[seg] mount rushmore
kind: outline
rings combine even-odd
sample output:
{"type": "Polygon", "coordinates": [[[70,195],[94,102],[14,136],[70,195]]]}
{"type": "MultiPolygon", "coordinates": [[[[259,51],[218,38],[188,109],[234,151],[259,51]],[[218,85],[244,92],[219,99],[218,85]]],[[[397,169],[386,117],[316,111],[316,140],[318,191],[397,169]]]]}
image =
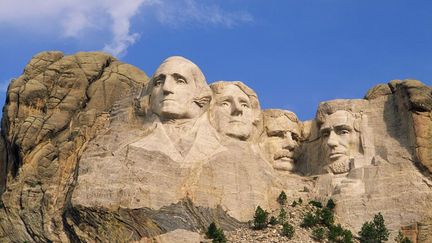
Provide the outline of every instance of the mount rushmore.
{"type": "Polygon", "coordinates": [[[343,99],[321,102],[318,106],[315,119],[301,122],[293,112],[279,109],[261,109],[257,93],[241,81],[217,81],[209,84],[198,66],[184,57],[175,56],[165,59],[150,78],[138,68],[100,52],[82,52],[69,56],[53,51],[39,53],[30,60],[21,76],[11,81],[3,111],[0,145],[0,183],[2,206],[0,210],[0,241],[22,242],[141,241],[181,229],[191,232],[201,232],[212,222],[217,222],[224,230],[234,230],[251,220],[258,205],[266,209],[277,208],[276,198],[283,189],[291,201],[300,198],[324,201],[332,198],[338,205],[335,210],[338,221],[355,232],[376,213],[382,212],[393,235],[402,229],[418,242],[432,242],[432,88],[416,80],[395,80],[372,87],[362,99],[343,99]]]}

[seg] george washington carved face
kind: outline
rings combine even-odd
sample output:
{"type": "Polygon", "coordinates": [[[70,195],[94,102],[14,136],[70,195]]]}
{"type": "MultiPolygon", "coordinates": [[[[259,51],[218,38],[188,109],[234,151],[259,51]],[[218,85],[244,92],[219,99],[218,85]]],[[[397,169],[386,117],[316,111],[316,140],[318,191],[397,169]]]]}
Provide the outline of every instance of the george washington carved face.
{"type": "Polygon", "coordinates": [[[202,113],[202,107],[201,100],[207,95],[208,102],[209,98],[209,88],[201,71],[193,62],[181,57],[170,57],[163,62],[158,68],[152,78],[150,85],[150,108],[153,113],[159,116],[161,120],[176,119],[185,119],[197,117],[202,113]]]}

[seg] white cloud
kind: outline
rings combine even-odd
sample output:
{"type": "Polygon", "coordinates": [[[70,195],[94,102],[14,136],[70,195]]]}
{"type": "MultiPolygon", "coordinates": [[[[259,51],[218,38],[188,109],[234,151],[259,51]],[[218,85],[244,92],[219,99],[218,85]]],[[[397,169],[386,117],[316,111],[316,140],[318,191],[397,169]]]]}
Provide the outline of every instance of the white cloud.
{"type": "Polygon", "coordinates": [[[139,37],[139,33],[131,33],[131,19],[140,13],[139,17],[146,17],[145,13],[156,12],[157,20],[162,24],[176,26],[189,23],[196,23],[206,25],[222,26],[230,28],[239,24],[252,21],[252,16],[246,12],[233,12],[225,11],[215,4],[203,4],[203,1],[193,0],[124,0],[120,1],[110,0],[0,0],[0,24],[17,26],[24,30],[42,30],[49,31],[64,38],[70,38],[85,39],[85,34],[94,31],[101,31],[112,36],[108,42],[103,44],[103,50],[111,53],[116,56],[121,56],[125,54],[128,47],[136,42],[139,37]]]}
{"type": "Polygon", "coordinates": [[[224,26],[230,28],[244,23],[253,21],[252,15],[244,11],[236,11],[232,12],[224,10],[218,5],[214,4],[205,4],[204,1],[192,0],[169,0],[158,2],[156,11],[158,20],[162,23],[176,26],[187,23],[196,23],[204,25],[224,26]]]}

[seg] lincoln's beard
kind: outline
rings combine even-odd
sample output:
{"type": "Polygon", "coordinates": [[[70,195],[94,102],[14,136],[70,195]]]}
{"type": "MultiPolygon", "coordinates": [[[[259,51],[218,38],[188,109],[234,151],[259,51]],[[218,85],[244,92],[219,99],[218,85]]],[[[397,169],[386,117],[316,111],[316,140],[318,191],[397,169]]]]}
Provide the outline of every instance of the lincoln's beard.
{"type": "Polygon", "coordinates": [[[327,170],[328,170],[334,174],[340,174],[349,172],[350,168],[350,159],[345,159],[347,160],[338,160],[326,166],[327,170]]]}

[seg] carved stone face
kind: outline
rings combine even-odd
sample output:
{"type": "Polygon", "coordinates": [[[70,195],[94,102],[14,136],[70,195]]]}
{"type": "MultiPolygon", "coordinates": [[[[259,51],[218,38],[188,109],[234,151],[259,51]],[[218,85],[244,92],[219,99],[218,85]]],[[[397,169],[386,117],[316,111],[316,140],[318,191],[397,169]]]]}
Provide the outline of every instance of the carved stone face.
{"type": "Polygon", "coordinates": [[[227,84],[218,90],[214,95],[215,102],[212,111],[214,119],[215,128],[222,134],[242,140],[246,140],[250,135],[252,131],[254,118],[250,100],[247,94],[246,94],[237,86],[233,84],[227,84]]]}
{"type": "Polygon", "coordinates": [[[327,116],[325,121],[320,128],[320,133],[323,147],[327,161],[327,163],[334,173],[341,173],[348,172],[349,168],[349,160],[359,152],[360,142],[360,137],[358,132],[354,130],[355,117],[348,111],[339,110],[334,113],[327,116]]]}
{"type": "Polygon", "coordinates": [[[186,60],[178,59],[172,60],[168,59],[157,69],[152,79],[152,83],[153,87],[150,94],[150,104],[152,112],[158,115],[162,120],[171,119],[179,119],[192,118],[198,116],[197,106],[194,102],[194,97],[198,93],[193,74],[193,69],[198,69],[194,64],[186,60]]]}
{"type": "Polygon", "coordinates": [[[273,164],[275,169],[290,171],[294,170],[294,163],[298,155],[298,150],[300,146],[301,129],[297,123],[292,121],[284,115],[277,117],[265,117],[265,125],[266,133],[263,139],[262,145],[269,158],[273,164]]]}

